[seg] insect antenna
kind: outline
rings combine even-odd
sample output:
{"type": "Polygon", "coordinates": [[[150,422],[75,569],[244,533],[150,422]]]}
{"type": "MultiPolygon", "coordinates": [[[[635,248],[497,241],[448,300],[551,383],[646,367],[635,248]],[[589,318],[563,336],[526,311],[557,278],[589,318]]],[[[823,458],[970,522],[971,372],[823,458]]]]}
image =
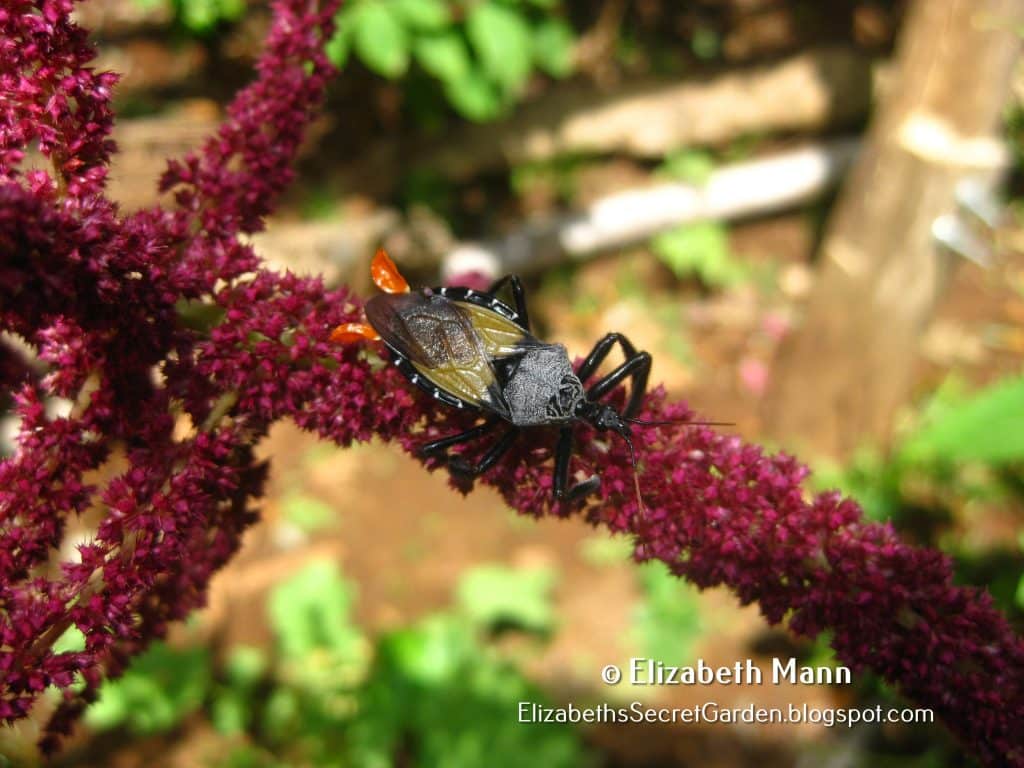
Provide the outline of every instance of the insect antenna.
{"type": "Polygon", "coordinates": [[[647,509],[642,498],[639,481],[638,465],[634,448],[632,441],[628,434],[624,431],[618,433],[625,440],[630,452],[636,498],[641,517],[646,517],[647,509]]]}
{"type": "Polygon", "coordinates": [[[625,417],[624,421],[645,426],[659,426],[680,424],[684,425],[705,426],[735,426],[735,423],[731,422],[699,421],[691,421],[683,419],[669,420],[647,420],[625,417]]]}
{"type": "MultiPolygon", "coordinates": [[[[640,490],[638,464],[633,443],[627,429],[616,430],[626,443],[630,452],[634,483],[635,493],[641,517],[646,517],[647,509],[640,490]]],[[[734,423],[728,422],[693,421],[687,421],[682,419],[657,421],[658,420],[646,420],[627,417],[623,417],[621,421],[647,426],[682,424],[706,426],[734,426],[734,423]]]]}

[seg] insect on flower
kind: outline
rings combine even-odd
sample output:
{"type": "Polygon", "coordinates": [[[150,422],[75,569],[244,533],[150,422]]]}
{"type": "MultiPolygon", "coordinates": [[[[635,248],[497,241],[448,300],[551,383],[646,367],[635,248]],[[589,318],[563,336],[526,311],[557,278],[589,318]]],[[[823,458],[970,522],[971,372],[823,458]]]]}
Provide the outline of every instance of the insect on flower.
{"type": "Polygon", "coordinates": [[[439,454],[449,447],[486,436],[504,423],[511,424],[475,464],[457,456],[447,458],[451,472],[474,478],[492,467],[512,445],[524,428],[556,425],[561,427],[555,455],[553,493],[558,500],[575,501],[599,489],[598,475],[569,486],[569,471],[575,423],[584,422],[601,431],[612,431],[627,442],[636,468],[630,423],[648,423],[635,418],[646,389],[652,358],[619,333],[609,333],[598,342],[575,372],[563,345],[542,342],[531,334],[524,288],[514,274],[500,279],[485,292],[461,287],[426,288],[414,293],[383,249],[377,252],[371,264],[372,280],[384,292],[368,300],[365,309],[367,323],[349,323],[335,328],[331,336],[334,341],[382,340],[391,352],[393,363],[408,380],[448,407],[479,411],[485,421],[465,431],[424,444],[420,449],[422,455],[439,454]],[[584,388],[617,343],[625,353],[625,362],[584,388]],[[627,402],[621,413],[601,400],[627,379],[632,380],[627,402]],[[507,285],[516,307],[504,303],[497,295],[507,285]]]}

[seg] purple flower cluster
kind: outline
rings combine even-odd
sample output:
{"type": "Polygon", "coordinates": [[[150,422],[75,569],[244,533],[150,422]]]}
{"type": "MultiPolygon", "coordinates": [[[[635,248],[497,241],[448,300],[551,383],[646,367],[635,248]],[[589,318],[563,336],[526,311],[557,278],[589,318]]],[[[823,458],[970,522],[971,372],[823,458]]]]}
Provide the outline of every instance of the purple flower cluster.
{"type": "MultiPolygon", "coordinates": [[[[345,290],[327,291],[319,281],[266,271],[237,234],[257,230],[290,179],[293,156],[331,72],[321,52],[337,2],[279,0],[257,80],[236,97],[224,126],[198,153],[171,165],[161,184],[177,205],[123,216],[102,194],[109,144],[111,75],[93,73],[85,33],[69,21],[70,0],[9,0],[0,10],[0,332],[0,403],[9,402],[20,419],[16,451],[0,463],[0,719],[19,720],[50,685],[62,692],[42,746],[53,749],[105,677],[116,675],[145,645],[203,602],[210,577],[237,549],[241,532],[253,522],[266,471],[251,449],[273,422],[284,417],[341,445],[378,435],[407,448],[467,426],[469,415],[439,409],[363,348],[329,342],[332,327],[361,319],[361,302],[345,290]],[[55,652],[54,644],[73,625],[87,638],[84,651],[55,652]],[[68,414],[56,417],[46,404],[59,397],[71,402],[68,414]],[[91,522],[87,539],[69,535],[78,518],[91,522]],[[27,169],[33,147],[51,169],[27,169]],[[20,352],[16,340],[34,350],[36,362],[20,352]]],[[[581,429],[573,473],[603,475],[601,495],[572,510],[551,502],[552,433],[539,428],[483,479],[525,515],[579,515],[636,538],[636,559],[658,558],[701,587],[728,584],[744,603],[758,602],[766,618],[810,636],[829,628],[840,661],[881,674],[912,701],[935,711],[989,765],[1024,765],[1024,644],[983,593],[953,585],[951,564],[937,552],[904,545],[889,527],[864,522],[857,504],[833,494],[807,497],[804,466],[700,425],[638,426],[635,439],[645,506],[638,505],[627,447],[581,429]]],[[[691,419],[684,405],[667,403],[660,389],[648,396],[644,418],[691,419]]]]}
{"type": "Polygon", "coordinates": [[[332,71],[322,52],[337,3],[279,2],[257,80],[235,99],[224,127],[194,156],[170,166],[162,187],[173,192],[178,206],[124,216],[104,195],[111,129],[110,93],[115,77],[88,67],[94,54],[84,31],[70,21],[71,0],[11,1],[0,7],[0,331],[0,369],[3,397],[20,419],[15,453],[0,463],[0,717],[8,723],[24,716],[47,686],[58,688],[63,697],[49,724],[43,747],[53,748],[105,676],[114,675],[151,640],[203,602],[209,578],[236,551],[241,533],[256,517],[249,503],[260,494],[266,468],[253,458],[252,447],[272,419],[298,411],[302,399],[273,404],[264,377],[286,383],[312,376],[322,388],[338,365],[336,350],[322,340],[313,344],[301,328],[320,314],[328,322],[347,318],[345,295],[328,295],[319,283],[256,271],[260,262],[236,236],[256,229],[290,179],[293,156],[332,71]],[[54,653],[54,643],[73,625],[86,637],[84,651],[54,653]],[[223,378],[222,361],[237,367],[246,348],[254,353],[243,380],[223,378]],[[195,308],[224,317],[223,328],[194,323],[195,308]],[[283,351],[269,351],[255,336],[279,339],[290,328],[283,351]],[[47,406],[57,397],[71,402],[68,414],[55,417],[47,406]],[[184,438],[174,428],[187,417],[196,428],[184,438]],[[89,537],[71,536],[81,517],[89,537]],[[25,344],[35,353],[36,364],[18,349],[25,344]]]}

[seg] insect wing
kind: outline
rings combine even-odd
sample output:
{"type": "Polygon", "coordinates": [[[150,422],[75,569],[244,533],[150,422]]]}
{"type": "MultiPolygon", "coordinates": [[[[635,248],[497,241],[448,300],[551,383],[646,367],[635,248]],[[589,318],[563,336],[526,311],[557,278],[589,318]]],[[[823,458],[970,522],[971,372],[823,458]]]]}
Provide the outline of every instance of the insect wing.
{"type": "Polygon", "coordinates": [[[414,293],[380,294],[370,299],[365,306],[365,313],[367,321],[393,350],[412,361],[429,365],[432,358],[408,324],[408,317],[413,313],[420,313],[427,300],[424,296],[414,293]]]}
{"type": "Polygon", "coordinates": [[[517,323],[494,311],[469,302],[453,301],[456,306],[468,319],[481,342],[485,352],[489,358],[501,358],[522,353],[525,342],[533,340],[517,323]]]}
{"type": "MultiPolygon", "coordinates": [[[[393,351],[407,358],[417,373],[433,385],[472,406],[488,410],[507,418],[509,410],[486,348],[469,317],[451,302],[441,297],[411,293],[374,296],[366,305],[366,318],[393,351]]],[[[422,383],[410,377],[417,385],[422,383]]]]}

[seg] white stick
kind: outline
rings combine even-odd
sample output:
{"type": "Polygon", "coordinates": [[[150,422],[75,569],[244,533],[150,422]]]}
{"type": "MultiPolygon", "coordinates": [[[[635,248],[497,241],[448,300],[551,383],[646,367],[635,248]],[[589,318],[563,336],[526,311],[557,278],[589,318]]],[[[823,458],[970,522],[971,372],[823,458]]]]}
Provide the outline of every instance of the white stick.
{"type": "Polygon", "coordinates": [[[529,225],[497,242],[460,244],[446,258],[442,268],[445,279],[474,270],[494,277],[509,272],[530,271],[565,256],[579,257],[640,242],[676,226],[706,220],[730,220],[781,211],[815,199],[837,183],[857,153],[858,140],[849,138],[781,153],[767,158],[724,166],[713,172],[705,185],[669,183],[614,194],[598,200],[581,213],[529,225]]]}

